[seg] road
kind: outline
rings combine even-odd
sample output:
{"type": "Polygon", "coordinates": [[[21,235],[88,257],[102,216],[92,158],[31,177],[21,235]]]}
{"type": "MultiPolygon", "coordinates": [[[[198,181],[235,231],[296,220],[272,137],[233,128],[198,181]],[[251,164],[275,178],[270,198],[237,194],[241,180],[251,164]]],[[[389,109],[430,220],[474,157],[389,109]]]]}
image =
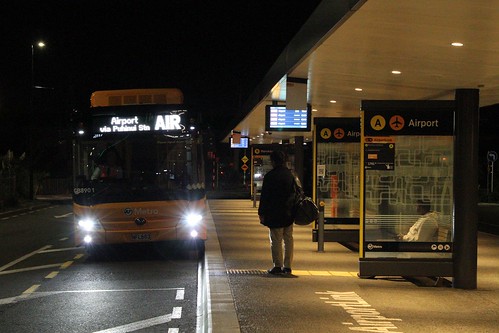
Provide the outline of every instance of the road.
{"type": "Polygon", "coordinates": [[[135,332],[196,332],[198,260],[179,253],[170,247],[156,247],[149,244],[111,248],[96,255],[88,255],[83,248],[74,247],[72,237],[73,231],[71,205],[54,205],[24,214],[1,218],[0,224],[0,319],[2,332],[135,332]]]}

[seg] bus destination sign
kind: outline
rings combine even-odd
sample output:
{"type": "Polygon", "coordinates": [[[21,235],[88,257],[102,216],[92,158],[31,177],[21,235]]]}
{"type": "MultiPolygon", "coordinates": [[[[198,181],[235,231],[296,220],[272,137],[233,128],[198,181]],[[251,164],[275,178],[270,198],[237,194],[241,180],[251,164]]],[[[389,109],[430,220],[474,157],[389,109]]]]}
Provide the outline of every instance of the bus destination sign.
{"type": "Polygon", "coordinates": [[[94,118],[94,133],[101,133],[99,134],[112,133],[139,132],[161,131],[164,132],[177,132],[185,130],[186,127],[184,119],[180,116],[185,112],[179,113],[172,113],[168,114],[158,114],[146,116],[141,115],[123,116],[98,116],[94,118]]]}

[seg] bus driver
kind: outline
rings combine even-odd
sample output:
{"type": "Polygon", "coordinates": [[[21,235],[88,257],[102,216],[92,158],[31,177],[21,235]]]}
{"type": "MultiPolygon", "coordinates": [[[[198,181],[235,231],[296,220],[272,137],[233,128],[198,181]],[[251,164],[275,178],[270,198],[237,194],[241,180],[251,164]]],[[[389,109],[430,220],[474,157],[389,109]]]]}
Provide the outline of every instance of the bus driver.
{"type": "Polygon", "coordinates": [[[95,180],[104,178],[108,178],[119,179],[123,178],[123,170],[121,166],[120,159],[118,153],[115,149],[107,149],[104,154],[99,160],[99,164],[94,171],[91,177],[91,180],[95,180]]]}

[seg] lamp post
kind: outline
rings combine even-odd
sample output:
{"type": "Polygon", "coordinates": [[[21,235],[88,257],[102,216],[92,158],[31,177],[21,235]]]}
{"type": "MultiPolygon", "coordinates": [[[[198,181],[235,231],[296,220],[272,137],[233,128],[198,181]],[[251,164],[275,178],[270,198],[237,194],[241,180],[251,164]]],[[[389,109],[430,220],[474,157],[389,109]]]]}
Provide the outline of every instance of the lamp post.
{"type": "Polygon", "coordinates": [[[28,146],[29,152],[28,156],[29,172],[29,199],[32,200],[34,199],[34,182],[33,163],[34,161],[33,156],[34,152],[33,145],[33,132],[34,100],[34,91],[35,87],[34,76],[35,71],[34,70],[35,46],[41,49],[45,47],[45,43],[43,41],[39,41],[36,43],[31,45],[31,73],[30,96],[30,110],[28,132],[28,146]]]}

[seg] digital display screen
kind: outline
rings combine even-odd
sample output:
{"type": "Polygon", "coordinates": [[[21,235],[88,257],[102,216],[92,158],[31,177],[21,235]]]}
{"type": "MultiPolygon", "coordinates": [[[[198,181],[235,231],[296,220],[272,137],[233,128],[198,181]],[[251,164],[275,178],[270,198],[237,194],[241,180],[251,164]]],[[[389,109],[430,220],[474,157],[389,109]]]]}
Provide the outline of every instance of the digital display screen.
{"type": "Polygon", "coordinates": [[[136,132],[183,132],[187,129],[185,124],[186,120],[184,116],[185,111],[182,110],[178,111],[176,110],[144,115],[145,114],[131,114],[118,116],[116,115],[98,115],[93,117],[93,133],[113,133],[136,132]]]}
{"type": "Polygon", "coordinates": [[[278,105],[266,105],[266,114],[265,123],[266,131],[311,131],[311,111],[309,106],[303,110],[287,110],[286,106],[278,105]]]}
{"type": "Polygon", "coordinates": [[[249,138],[247,137],[242,137],[240,138],[240,142],[237,144],[233,142],[233,138],[231,136],[230,141],[230,147],[233,148],[248,148],[249,146],[249,138]]]}

